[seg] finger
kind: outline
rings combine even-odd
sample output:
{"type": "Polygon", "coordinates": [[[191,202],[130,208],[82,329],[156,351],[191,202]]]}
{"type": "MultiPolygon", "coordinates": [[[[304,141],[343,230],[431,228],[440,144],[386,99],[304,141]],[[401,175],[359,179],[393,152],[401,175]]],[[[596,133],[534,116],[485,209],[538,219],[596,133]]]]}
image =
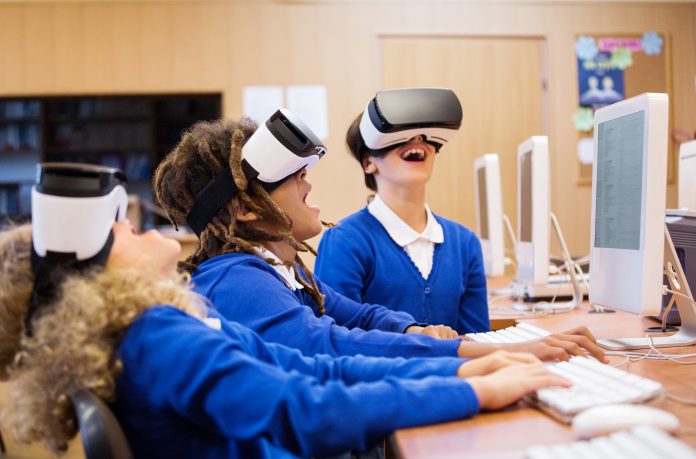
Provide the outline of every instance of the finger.
{"type": "Polygon", "coordinates": [[[563,348],[568,354],[573,355],[580,355],[584,356],[586,354],[582,347],[573,339],[569,335],[567,339],[563,339],[559,337],[553,340],[553,345],[563,348]]]}
{"type": "Polygon", "coordinates": [[[566,361],[570,358],[567,352],[560,343],[560,341],[553,339],[546,339],[543,343],[539,345],[540,353],[536,353],[541,360],[559,360],[566,361]]]}
{"type": "Polygon", "coordinates": [[[515,362],[522,363],[541,363],[540,359],[532,353],[524,352],[516,352],[500,351],[504,357],[508,360],[515,362]]]}
{"type": "MultiPolygon", "coordinates": [[[[559,335],[558,338],[563,339],[567,341],[572,341],[583,348],[594,357],[603,362],[607,364],[608,360],[605,356],[604,350],[600,347],[593,341],[587,337],[582,335],[559,335]]],[[[581,354],[575,354],[578,355],[583,355],[581,354]]]]}
{"type": "Polygon", "coordinates": [[[597,340],[587,327],[583,326],[582,326],[569,330],[561,333],[561,334],[568,335],[583,335],[587,337],[594,342],[597,340]]]}

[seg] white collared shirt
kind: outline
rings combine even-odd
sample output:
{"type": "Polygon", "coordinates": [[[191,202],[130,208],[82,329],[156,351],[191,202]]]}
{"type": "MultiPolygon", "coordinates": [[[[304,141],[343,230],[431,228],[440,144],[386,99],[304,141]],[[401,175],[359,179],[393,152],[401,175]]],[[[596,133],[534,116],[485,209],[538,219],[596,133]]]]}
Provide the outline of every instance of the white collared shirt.
{"type": "Polygon", "coordinates": [[[277,262],[279,264],[271,265],[276,272],[280,275],[286,285],[293,291],[299,289],[303,289],[303,286],[296,280],[294,268],[286,266],[279,257],[272,252],[264,248],[255,247],[254,249],[257,255],[258,255],[264,259],[271,259],[277,262]]]}
{"type": "Polygon", "coordinates": [[[383,226],[391,238],[406,251],[409,257],[420,272],[423,278],[427,279],[432,269],[434,250],[434,244],[444,242],[444,235],[442,227],[434,217],[427,204],[425,206],[427,221],[425,229],[421,233],[417,232],[402,220],[377,194],[368,205],[368,210],[383,226]]]}

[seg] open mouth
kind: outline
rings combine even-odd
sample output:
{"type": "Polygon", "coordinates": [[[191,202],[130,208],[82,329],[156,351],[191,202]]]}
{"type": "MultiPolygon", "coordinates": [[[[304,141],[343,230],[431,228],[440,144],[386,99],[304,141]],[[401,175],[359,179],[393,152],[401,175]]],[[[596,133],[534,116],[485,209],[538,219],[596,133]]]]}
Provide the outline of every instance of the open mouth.
{"type": "Polygon", "coordinates": [[[404,151],[401,155],[401,159],[412,162],[421,162],[425,160],[426,155],[425,150],[418,148],[411,148],[404,151]]]}
{"type": "Polygon", "coordinates": [[[309,187],[303,196],[303,197],[302,201],[304,205],[312,209],[318,209],[318,206],[314,204],[311,204],[307,202],[307,198],[309,194],[311,191],[311,187],[309,187]]]}

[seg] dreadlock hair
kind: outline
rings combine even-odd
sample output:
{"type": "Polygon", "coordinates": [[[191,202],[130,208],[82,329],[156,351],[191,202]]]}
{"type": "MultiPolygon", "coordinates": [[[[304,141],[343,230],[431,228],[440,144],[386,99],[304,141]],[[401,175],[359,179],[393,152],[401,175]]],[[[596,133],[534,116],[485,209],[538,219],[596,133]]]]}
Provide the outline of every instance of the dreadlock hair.
{"type": "MultiPolygon", "coordinates": [[[[248,180],[242,169],[242,146],[257,129],[257,124],[249,118],[243,118],[238,121],[226,120],[204,121],[197,123],[187,130],[178,144],[159,165],[154,174],[153,187],[158,203],[167,213],[174,226],[184,225],[200,191],[228,168],[239,191],[226,206],[221,207],[201,233],[194,253],[179,264],[180,268],[192,273],[203,262],[213,257],[227,253],[245,253],[258,256],[254,249],[263,247],[262,243],[266,241],[285,241],[298,252],[295,260],[307,277],[308,282],[295,269],[295,277],[317,304],[321,315],[325,313],[324,296],[320,291],[312,274],[299,256],[299,252],[309,252],[316,256],[316,250],[305,242],[295,240],[292,235],[292,221],[280,207],[274,202],[258,180],[248,180]],[[252,223],[235,220],[241,206],[255,214],[262,220],[280,229],[275,234],[256,228],[252,223]]],[[[274,260],[265,258],[266,263],[277,264],[274,260]]]]}

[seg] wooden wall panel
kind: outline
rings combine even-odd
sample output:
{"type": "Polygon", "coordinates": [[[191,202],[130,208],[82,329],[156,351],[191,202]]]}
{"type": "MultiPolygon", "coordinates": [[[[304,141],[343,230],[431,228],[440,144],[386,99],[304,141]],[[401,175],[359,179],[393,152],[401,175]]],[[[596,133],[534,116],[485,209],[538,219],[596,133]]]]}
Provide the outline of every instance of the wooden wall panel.
{"type": "MultiPolygon", "coordinates": [[[[345,128],[382,84],[380,36],[403,35],[517,37],[543,37],[547,45],[548,98],[545,108],[552,160],[552,206],[562,223],[572,252],[579,255],[588,251],[591,189],[577,186],[576,133],[570,118],[577,105],[576,62],[573,47],[576,34],[640,33],[652,30],[671,35],[672,50],[673,126],[696,130],[696,94],[693,83],[696,72],[696,6],[692,3],[643,3],[506,1],[431,1],[419,0],[366,2],[362,1],[175,1],[0,2],[0,95],[92,93],[223,91],[225,116],[236,117],[242,112],[241,92],[244,85],[326,84],[329,104],[329,153],[311,175],[315,187],[310,200],[322,206],[324,219],[336,220],[363,206],[367,193],[362,184],[362,175],[343,147],[345,128]]],[[[465,210],[461,222],[473,227],[473,211],[465,210]]],[[[669,185],[668,204],[676,204],[676,186],[669,185]]],[[[501,105],[492,108],[492,112],[508,110],[509,101],[492,100],[501,105]]],[[[471,171],[461,171],[468,179],[471,171]]],[[[488,150],[484,144],[476,149],[488,150]]]]}
{"type": "MultiPolygon", "coordinates": [[[[3,95],[36,94],[207,91],[223,91],[225,115],[236,116],[241,112],[241,87],[254,84],[325,84],[328,89],[330,125],[329,154],[313,175],[315,186],[314,201],[322,206],[326,218],[334,221],[363,205],[365,196],[360,173],[346,153],[342,142],[347,124],[382,84],[380,36],[393,35],[517,36],[543,37],[547,43],[548,77],[547,127],[552,154],[553,206],[563,224],[573,253],[588,252],[590,189],[574,184],[578,174],[574,151],[577,135],[570,120],[577,103],[576,61],[572,50],[576,33],[641,33],[650,29],[669,34],[672,39],[673,126],[693,130],[696,123],[694,96],[696,6],[692,3],[606,3],[584,2],[429,2],[412,0],[401,2],[268,2],[222,1],[60,2],[0,3],[0,51],[2,58],[0,91],[3,95]]],[[[676,203],[676,186],[669,185],[668,204],[676,203]]],[[[473,212],[467,211],[463,224],[473,225],[473,212]]]]}

